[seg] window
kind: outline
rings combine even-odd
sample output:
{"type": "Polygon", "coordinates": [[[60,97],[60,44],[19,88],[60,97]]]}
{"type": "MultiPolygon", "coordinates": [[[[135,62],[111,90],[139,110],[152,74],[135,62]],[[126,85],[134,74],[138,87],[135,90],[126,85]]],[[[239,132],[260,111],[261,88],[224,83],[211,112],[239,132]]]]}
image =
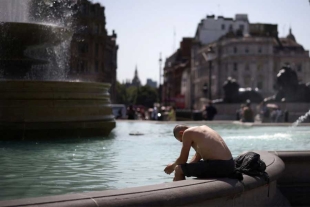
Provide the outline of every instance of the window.
{"type": "Polygon", "coordinates": [[[98,34],[99,32],[99,26],[95,24],[93,26],[93,32],[94,34],[98,34]]]}
{"type": "Polygon", "coordinates": [[[251,85],[251,83],[252,81],[250,76],[245,76],[244,81],[244,86],[246,87],[250,87],[251,85]]]}
{"type": "Polygon", "coordinates": [[[300,72],[302,71],[302,64],[298,64],[297,67],[297,71],[300,72]]]}
{"type": "Polygon", "coordinates": [[[259,46],[258,53],[262,53],[262,48],[260,47],[259,46]]]}
{"type": "Polygon", "coordinates": [[[258,89],[263,89],[263,84],[264,76],[263,75],[259,75],[258,77],[257,86],[258,89]]]}
{"type": "Polygon", "coordinates": [[[237,51],[237,47],[234,47],[234,52],[236,55],[237,51]]]}
{"type": "Polygon", "coordinates": [[[225,24],[222,24],[221,26],[222,30],[225,30],[225,24]]]}
{"type": "Polygon", "coordinates": [[[238,64],[236,62],[232,65],[234,65],[233,68],[234,71],[237,71],[238,69],[238,64]]]}
{"type": "Polygon", "coordinates": [[[95,14],[96,10],[95,6],[91,6],[91,13],[95,14]]]}
{"type": "Polygon", "coordinates": [[[80,43],[78,47],[79,48],[79,52],[85,54],[83,53],[88,53],[88,44],[86,43],[80,43]]]}
{"type": "Polygon", "coordinates": [[[95,61],[95,72],[98,73],[99,69],[99,62],[97,61],[95,61]]]}
{"type": "Polygon", "coordinates": [[[261,80],[257,82],[257,87],[258,89],[262,89],[263,87],[263,82],[261,80]]]}
{"type": "Polygon", "coordinates": [[[84,3],[82,6],[81,4],[80,10],[82,14],[87,14],[87,7],[84,3]]]}
{"type": "Polygon", "coordinates": [[[87,62],[83,60],[80,60],[79,63],[79,70],[82,74],[83,73],[86,71],[87,66],[87,62]]]}
{"type": "Polygon", "coordinates": [[[239,29],[242,31],[244,31],[244,25],[239,25],[239,29]]]}
{"type": "Polygon", "coordinates": [[[247,62],[245,65],[245,70],[248,71],[249,71],[249,64],[247,62]]]}
{"type": "Polygon", "coordinates": [[[260,62],[257,66],[257,70],[259,73],[262,69],[262,64],[260,62]]]}
{"type": "Polygon", "coordinates": [[[97,43],[95,46],[95,55],[98,56],[99,50],[99,45],[97,43]]]}

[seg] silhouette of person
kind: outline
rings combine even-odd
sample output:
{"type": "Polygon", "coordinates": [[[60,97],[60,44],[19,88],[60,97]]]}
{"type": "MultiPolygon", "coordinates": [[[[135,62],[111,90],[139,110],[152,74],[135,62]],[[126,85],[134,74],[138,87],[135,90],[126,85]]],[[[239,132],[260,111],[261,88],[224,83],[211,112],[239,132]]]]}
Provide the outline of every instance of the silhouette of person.
{"type": "Polygon", "coordinates": [[[206,120],[208,121],[212,121],[217,113],[217,109],[212,105],[212,101],[209,101],[208,106],[206,108],[206,120]]]}

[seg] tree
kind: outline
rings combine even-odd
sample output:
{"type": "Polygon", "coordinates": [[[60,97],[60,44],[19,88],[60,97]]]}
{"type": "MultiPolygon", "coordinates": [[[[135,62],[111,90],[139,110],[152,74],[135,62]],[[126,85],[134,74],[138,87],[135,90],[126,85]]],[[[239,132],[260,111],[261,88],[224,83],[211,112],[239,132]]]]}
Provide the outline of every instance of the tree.
{"type": "Polygon", "coordinates": [[[154,104],[154,103],[158,101],[158,97],[157,90],[151,87],[146,85],[146,86],[139,87],[131,86],[127,88],[126,87],[125,85],[118,82],[117,81],[116,88],[116,99],[117,103],[121,104],[130,105],[130,104],[137,105],[142,105],[146,107],[152,108],[154,104]]]}
{"type": "Polygon", "coordinates": [[[117,81],[116,86],[116,102],[120,104],[123,104],[128,105],[130,103],[129,100],[128,92],[127,91],[125,85],[124,85],[117,81]]]}
{"type": "Polygon", "coordinates": [[[157,90],[147,85],[140,87],[137,89],[137,93],[136,104],[138,105],[142,105],[147,107],[152,108],[155,102],[158,102],[158,95],[157,90]]]}

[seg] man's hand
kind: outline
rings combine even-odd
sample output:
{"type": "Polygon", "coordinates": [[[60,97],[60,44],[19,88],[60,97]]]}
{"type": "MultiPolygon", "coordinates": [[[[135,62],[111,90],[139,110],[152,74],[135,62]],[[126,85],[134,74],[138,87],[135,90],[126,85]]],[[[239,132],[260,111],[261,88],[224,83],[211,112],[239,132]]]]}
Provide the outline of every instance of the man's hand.
{"type": "Polygon", "coordinates": [[[164,171],[166,174],[170,174],[174,171],[175,167],[175,164],[171,164],[167,165],[167,166],[164,170],[164,171]]]}

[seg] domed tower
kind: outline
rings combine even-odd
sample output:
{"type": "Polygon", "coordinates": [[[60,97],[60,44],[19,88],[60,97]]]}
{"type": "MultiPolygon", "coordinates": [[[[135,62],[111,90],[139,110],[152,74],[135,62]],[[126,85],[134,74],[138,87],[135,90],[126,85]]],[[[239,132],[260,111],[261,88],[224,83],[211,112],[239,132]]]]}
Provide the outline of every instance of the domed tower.
{"type": "Polygon", "coordinates": [[[290,27],[289,31],[289,35],[288,33],[287,38],[293,40],[295,43],[296,41],[295,37],[292,33],[292,29],[290,27]]]}

